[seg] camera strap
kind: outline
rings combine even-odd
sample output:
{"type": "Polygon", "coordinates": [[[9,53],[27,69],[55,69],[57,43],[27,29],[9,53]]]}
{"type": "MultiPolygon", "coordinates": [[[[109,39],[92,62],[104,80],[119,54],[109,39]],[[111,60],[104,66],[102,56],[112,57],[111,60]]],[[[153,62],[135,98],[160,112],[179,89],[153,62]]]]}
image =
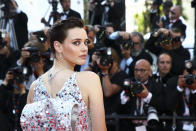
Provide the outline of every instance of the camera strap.
{"type": "MultiPolygon", "coordinates": [[[[190,108],[190,102],[188,97],[189,97],[187,93],[186,88],[185,89],[183,92],[183,97],[184,101],[188,108],[190,108]]],[[[189,94],[190,96],[190,93],[189,94]]]]}
{"type": "Polygon", "coordinates": [[[137,115],[142,115],[143,113],[143,104],[144,104],[141,98],[137,97],[136,102],[136,111],[137,115]]]}

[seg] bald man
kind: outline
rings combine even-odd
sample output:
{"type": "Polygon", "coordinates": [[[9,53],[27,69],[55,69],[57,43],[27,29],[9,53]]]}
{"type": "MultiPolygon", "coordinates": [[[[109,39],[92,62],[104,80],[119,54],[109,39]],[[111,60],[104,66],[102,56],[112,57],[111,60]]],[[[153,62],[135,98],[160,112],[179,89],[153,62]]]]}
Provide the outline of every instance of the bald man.
{"type": "Polygon", "coordinates": [[[181,10],[180,6],[176,5],[176,6],[171,7],[169,14],[170,21],[169,28],[170,29],[176,28],[180,29],[182,34],[184,35],[182,36],[185,36],[186,26],[187,25],[184,25],[180,19],[181,14],[181,10]]]}
{"type": "MultiPolygon", "coordinates": [[[[160,114],[165,110],[164,94],[165,91],[162,85],[162,84],[157,83],[151,76],[152,76],[152,71],[150,65],[150,64],[147,60],[143,59],[141,59],[136,62],[134,70],[134,74],[135,78],[131,81],[139,81],[143,84],[142,85],[143,90],[139,93],[132,95],[128,96],[127,101],[128,102],[124,104],[123,95],[123,91],[121,94],[122,113],[135,115],[138,116],[143,115],[147,115],[147,112],[144,111],[147,109],[147,111],[149,106],[153,106],[160,114]]],[[[133,120],[132,122],[136,129],[137,128],[139,127],[149,129],[152,127],[147,126],[146,128],[144,121],[133,120]]],[[[155,130],[163,128],[162,126],[157,126],[155,130]]],[[[138,88],[133,85],[132,88],[138,88]]],[[[161,122],[160,125],[162,124],[161,122]]]]}

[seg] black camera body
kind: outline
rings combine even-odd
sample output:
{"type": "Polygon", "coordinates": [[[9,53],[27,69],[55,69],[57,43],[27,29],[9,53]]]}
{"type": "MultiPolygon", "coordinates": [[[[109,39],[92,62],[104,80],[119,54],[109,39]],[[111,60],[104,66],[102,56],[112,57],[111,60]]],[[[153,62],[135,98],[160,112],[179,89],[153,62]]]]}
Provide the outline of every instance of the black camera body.
{"type": "Polygon", "coordinates": [[[171,42],[173,44],[177,42],[183,42],[184,38],[183,36],[179,37],[172,38],[171,34],[169,34],[166,36],[162,34],[160,34],[160,39],[159,40],[161,44],[166,45],[167,43],[167,45],[171,42]]]}
{"type": "Polygon", "coordinates": [[[25,78],[24,74],[25,76],[23,69],[23,67],[17,66],[9,69],[9,74],[13,74],[14,78],[13,76],[13,81],[16,81],[17,84],[20,84],[24,82],[25,78]]]}
{"type": "Polygon", "coordinates": [[[135,96],[143,91],[143,89],[142,82],[138,80],[136,80],[130,81],[129,79],[125,79],[124,82],[123,86],[124,85],[125,94],[128,96],[135,96]]]}
{"type": "Polygon", "coordinates": [[[41,31],[37,31],[32,33],[37,37],[37,38],[39,42],[44,43],[46,40],[47,42],[47,37],[42,29],[41,31]]]}
{"type": "Polygon", "coordinates": [[[98,42],[103,39],[104,39],[106,35],[105,32],[106,27],[102,26],[100,26],[96,27],[100,30],[96,33],[96,37],[98,42]]]}
{"type": "Polygon", "coordinates": [[[30,57],[28,59],[29,62],[31,62],[35,63],[40,61],[40,59],[41,55],[37,47],[25,47],[25,50],[29,52],[30,52],[30,57]]]}
{"type": "Polygon", "coordinates": [[[196,75],[190,74],[188,74],[184,76],[186,84],[188,85],[192,85],[194,82],[195,79],[196,81],[196,75]]]}
{"type": "Polygon", "coordinates": [[[132,41],[133,40],[123,40],[121,44],[122,44],[122,48],[126,50],[130,49],[128,48],[133,48],[134,44],[132,41]]]}
{"type": "Polygon", "coordinates": [[[97,55],[100,56],[100,64],[103,66],[108,66],[108,65],[113,63],[112,54],[111,48],[102,47],[102,48],[95,50],[97,51],[97,55]]]}

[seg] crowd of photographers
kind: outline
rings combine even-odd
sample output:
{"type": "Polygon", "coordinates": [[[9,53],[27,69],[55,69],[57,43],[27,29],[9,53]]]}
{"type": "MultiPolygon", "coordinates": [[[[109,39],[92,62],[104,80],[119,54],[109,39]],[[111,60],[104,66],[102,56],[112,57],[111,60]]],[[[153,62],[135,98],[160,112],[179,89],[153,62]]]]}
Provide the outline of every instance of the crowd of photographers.
{"type": "MultiPolygon", "coordinates": [[[[117,29],[112,22],[102,25],[94,24],[84,26],[90,41],[88,47],[89,51],[84,65],[75,67],[75,71],[92,71],[96,73],[100,76],[103,90],[105,111],[106,115],[125,114],[133,116],[147,116],[147,120],[120,120],[119,125],[122,131],[130,130],[155,131],[159,130],[164,131],[172,131],[170,130],[183,131],[187,130],[196,131],[196,121],[184,121],[180,120],[174,121],[170,120],[160,120],[158,116],[174,116],[174,114],[178,116],[191,116],[196,117],[196,60],[190,60],[190,52],[181,45],[186,35],[185,33],[186,27],[180,19],[180,8],[167,1],[163,3],[164,16],[157,16],[156,11],[152,11],[150,17],[158,21],[154,21],[150,38],[145,41],[141,32],[132,32],[130,33],[120,30],[120,24],[117,29]]],[[[21,49],[17,50],[10,46],[10,38],[9,33],[5,36],[0,33],[0,77],[1,81],[0,88],[0,126],[2,130],[21,130],[19,122],[20,115],[23,108],[26,103],[26,99],[31,83],[51,67],[53,63],[53,55],[50,51],[50,46],[47,36],[47,30],[42,30],[30,33],[28,42],[25,43],[21,49]]],[[[107,120],[107,127],[108,131],[115,131],[115,120],[107,120]]],[[[156,0],[153,4],[153,10],[157,5],[156,0]]],[[[65,4],[67,0],[61,0],[61,2],[65,4]]]]}

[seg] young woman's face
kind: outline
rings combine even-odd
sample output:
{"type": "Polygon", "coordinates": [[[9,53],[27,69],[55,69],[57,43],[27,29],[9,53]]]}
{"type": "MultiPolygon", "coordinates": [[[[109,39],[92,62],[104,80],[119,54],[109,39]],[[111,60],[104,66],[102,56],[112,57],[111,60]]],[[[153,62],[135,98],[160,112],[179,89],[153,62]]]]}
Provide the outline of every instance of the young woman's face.
{"type": "Polygon", "coordinates": [[[83,65],[85,63],[86,57],[88,50],[87,43],[88,45],[89,41],[86,32],[83,28],[74,28],[69,30],[68,29],[68,34],[67,38],[63,41],[63,50],[62,55],[63,53],[63,58],[67,61],[73,63],[71,64],[83,65]]]}

